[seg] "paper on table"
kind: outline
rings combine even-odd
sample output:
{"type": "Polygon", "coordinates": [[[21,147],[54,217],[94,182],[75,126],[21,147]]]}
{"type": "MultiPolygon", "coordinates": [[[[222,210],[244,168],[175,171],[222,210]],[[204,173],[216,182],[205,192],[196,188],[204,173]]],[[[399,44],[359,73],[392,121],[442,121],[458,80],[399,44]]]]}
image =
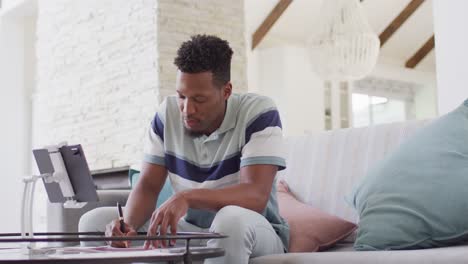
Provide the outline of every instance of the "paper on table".
{"type": "Polygon", "coordinates": [[[181,255],[185,253],[185,248],[155,249],[150,249],[146,250],[141,247],[127,248],[116,248],[105,246],[100,247],[73,247],[56,249],[55,253],[46,255],[50,258],[57,258],[62,259],[71,258],[76,259],[99,258],[110,258],[133,257],[160,256],[168,256],[181,255]]]}
{"type": "Polygon", "coordinates": [[[80,252],[86,253],[90,253],[95,252],[93,253],[102,252],[119,252],[138,251],[142,251],[147,250],[142,247],[142,246],[138,247],[120,248],[113,247],[109,246],[100,246],[96,247],[75,247],[55,248],[65,253],[82,253],[80,252]]]}

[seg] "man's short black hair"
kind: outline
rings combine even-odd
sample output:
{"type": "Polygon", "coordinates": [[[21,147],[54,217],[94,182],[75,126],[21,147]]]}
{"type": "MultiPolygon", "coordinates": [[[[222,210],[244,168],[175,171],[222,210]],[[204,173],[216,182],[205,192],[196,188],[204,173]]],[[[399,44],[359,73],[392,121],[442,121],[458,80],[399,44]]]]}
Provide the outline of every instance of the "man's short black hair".
{"type": "Polygon", "coordinates": [[[210,71],[213,75],[214,84],[220,86],[225,84],[230,81],[230,72],[231,60],[233,52],[227,41],[215,36],[205,35],[196,35],[191,37],[191,39],[183,43],[177,52],[177,56],[174,61],[174,63],[182,73],[197,73],[210,71]]]}

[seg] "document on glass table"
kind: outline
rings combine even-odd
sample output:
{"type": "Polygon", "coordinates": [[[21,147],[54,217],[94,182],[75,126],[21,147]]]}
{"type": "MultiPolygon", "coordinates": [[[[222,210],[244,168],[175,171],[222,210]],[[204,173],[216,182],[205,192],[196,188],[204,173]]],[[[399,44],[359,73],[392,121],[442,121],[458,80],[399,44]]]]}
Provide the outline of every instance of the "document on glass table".
{"type": "Polygon", "coordinates": [[[113,258],[136,257],[164,256],[172,256],[181,255],[185,253],[185,248],[183,247],[170,248],[156,249],[145,249],[142,247],[120,248],[116,248],[108,246],[103,246],[99,247],[75,247],[57,248],[51,249],[51,253],[47,254],[47,257],[52,258],[58,258],[63,259],[70,258],[77,259],[98,258],[113,258]]]}

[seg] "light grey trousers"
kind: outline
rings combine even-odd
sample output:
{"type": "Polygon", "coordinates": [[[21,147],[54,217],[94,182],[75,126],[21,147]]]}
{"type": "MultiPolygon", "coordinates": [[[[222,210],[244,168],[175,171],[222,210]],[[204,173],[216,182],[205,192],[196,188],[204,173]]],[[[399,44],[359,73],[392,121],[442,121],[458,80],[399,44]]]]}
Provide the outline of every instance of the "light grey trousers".
{"type": "MultiPolygon", "coordinates": [[[[265,217],[258,213],[238,206],[227,206],[218,211],[209,229],[203,229],[187,222],[182,219],[178,222],[178,232],[198,232],[207,231],[225,234],[228,238],[194,242],[197,245],[206,245],[210,247],[218,247],[225,249],[225,256],[206,260],[205,262],[210,264],[219,263],[239,264],[248,263],[250,258],[266,255],[284,253],[283,245],[281,240],[265,217]]],[[[116,207],[101,207],[88,212],[81,217],[79,224],[79,232],[104,232],[107,224],[118,217],[116,207]]],[[[104,244],[97,242],[82,242],[82,246],[98,246],[104,244]]],[[[146,232],[149,223],[147,222],[139,231],[146,232]]]]}

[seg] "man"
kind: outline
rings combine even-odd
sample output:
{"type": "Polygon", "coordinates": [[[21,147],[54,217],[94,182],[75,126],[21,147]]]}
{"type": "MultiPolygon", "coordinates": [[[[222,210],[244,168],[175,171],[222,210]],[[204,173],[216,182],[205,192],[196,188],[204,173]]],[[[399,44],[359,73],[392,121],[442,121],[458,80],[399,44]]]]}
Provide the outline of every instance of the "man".
{"type": "MultiPolygon", "coordinates": [[[[174,63],[178,68],[176,84],[177,96],[170,96],[162,103],[149,128],[145,153],[140,179],[130,195],[125,210],[125,233],[121,233],[119,221],[115,220],[107,225],[106,234],[114,236],[134,236],[137,230],[146,230],[148,235],[175,233],[179,231],[210,231],[226,234],[229,238],[208,240],[208,246],[225,248],[225,257],[208,260],[204,263],[248,263],[250,257],[286,252],[288,246],[289,228],[279,214],[276,200],[275,175],[279,169],[284,169],[285,163],[282,153],[282,140],[281,123],[278,112],[273,102],[268,98],[251,94],[232,94],[232,85],[230,81],[230,65],[233,52],[226,41],[214,36],[197,35],[181,45],[174,63]],[[168,177],[176,194],[155,210],[156,199],[168,177]]],[[[115,219],[115,208],[99,208],[83,216],[80,222],[80,231],[102,231],[105,211],[115,219]]],[[[145,248],[170,246],[166,242],[146,241],[145,248]]],[[[113,242],[112,246],[123,247],[127,245],[122,242],[113,242]]]]}

